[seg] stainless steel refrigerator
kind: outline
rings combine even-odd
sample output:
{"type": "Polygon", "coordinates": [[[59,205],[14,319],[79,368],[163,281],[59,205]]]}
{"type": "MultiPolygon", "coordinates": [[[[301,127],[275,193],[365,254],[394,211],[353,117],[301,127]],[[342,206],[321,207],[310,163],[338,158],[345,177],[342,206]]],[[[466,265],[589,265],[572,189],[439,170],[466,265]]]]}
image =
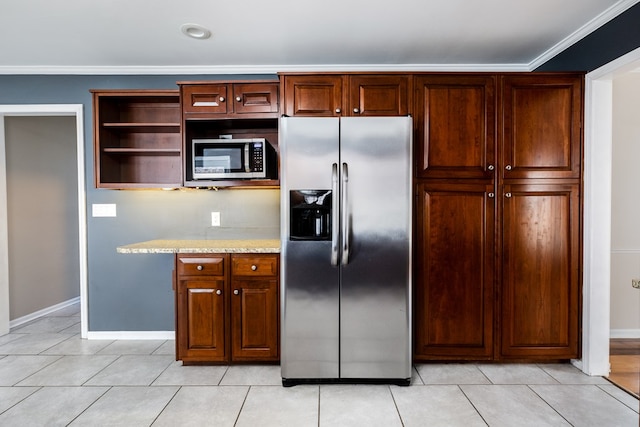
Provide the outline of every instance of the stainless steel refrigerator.
{"type": "Polygon", "coordinates": [[[411,377],[411,250],[412,210],[411,183],[412,117],[356,117],[332,118],[282,117],[280,121],[281,195],[281,314],[281,371],[284,386],[307,382],[381,382],[408,385],[411,377]]]}

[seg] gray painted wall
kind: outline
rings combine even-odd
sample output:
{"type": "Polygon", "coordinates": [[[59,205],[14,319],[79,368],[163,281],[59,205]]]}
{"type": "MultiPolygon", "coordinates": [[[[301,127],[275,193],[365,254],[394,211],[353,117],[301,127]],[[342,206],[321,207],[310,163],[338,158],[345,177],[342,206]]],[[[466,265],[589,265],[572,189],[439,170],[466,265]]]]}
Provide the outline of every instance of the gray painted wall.
{"type": "Polygon", "coordinates": [[[9,267],[10,321],[79,296],[80,292],[78,253],[78,209],[76,160],[77,154],[75,117],[5,117],[5,146],[7,165],[7,196],[9,267]]]}
{"type": "Polygon", "coordinates": [[[1,75],[0,80],[0,104],[84,104],[85,156],[87,184],[88,283],[89,331],[169,331],[174,330],[172,276],[173,259],[172,255],[125,255],[116,253],[117,246],[140,241],[159,238],[279,238],[279,190],[166,191],[123,191],[95,189],[93,185],[93,150],[91,89],[118,88],[178,89],[175,82],[185,80],[226,80],[248,78],[272,78],[276,76],[204,76],[200,75],[152,76],[79,76],[67,75],[23,76],[1,75]],[[114,203],[117,207],[117,218],[91,218],[91,205],[96,203],[114,203]],[[211,210],[221,211],[222,228],[210,228],[211,210]]]}

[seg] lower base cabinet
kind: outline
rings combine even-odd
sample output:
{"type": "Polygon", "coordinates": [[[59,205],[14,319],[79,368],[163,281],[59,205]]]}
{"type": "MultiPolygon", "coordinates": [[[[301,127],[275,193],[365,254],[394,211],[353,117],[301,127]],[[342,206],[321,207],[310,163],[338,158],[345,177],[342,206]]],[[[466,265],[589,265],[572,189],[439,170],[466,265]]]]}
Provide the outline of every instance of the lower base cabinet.
{"type": "Polygon", "coordinates": [[[177,254],[176,259],[175,281],[176,285],[176,358],[185,364],[206,363],[260,362],[279,362],[279,255],[272,254],[177,254]]]}

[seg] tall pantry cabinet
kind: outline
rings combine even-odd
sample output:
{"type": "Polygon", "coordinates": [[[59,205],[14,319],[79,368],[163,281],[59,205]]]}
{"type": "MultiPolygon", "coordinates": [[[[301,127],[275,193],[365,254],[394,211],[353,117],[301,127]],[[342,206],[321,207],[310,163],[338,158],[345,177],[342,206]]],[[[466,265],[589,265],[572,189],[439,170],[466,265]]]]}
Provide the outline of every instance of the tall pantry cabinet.
{"type": "Polygon", "coordinates": [[[434,74],[415,76],[416,166],[416,227],[414,295],[414,360],[445,360],[567,359],[579,357],[580,223],[582,132],[582,98],[583,76],[579,74],[434,74]]]}

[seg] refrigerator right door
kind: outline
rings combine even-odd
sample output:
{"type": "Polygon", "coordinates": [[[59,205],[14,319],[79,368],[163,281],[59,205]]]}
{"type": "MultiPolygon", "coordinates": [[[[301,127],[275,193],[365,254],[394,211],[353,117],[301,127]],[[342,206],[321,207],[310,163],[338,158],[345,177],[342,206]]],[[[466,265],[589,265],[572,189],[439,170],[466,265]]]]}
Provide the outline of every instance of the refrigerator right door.
{"type": "Polygon", "coordinates": [[[411,187],[412,167],[412,121],[410,117],[351,117],[341,119],[341,183],[342,233],[340,317],[340,376],[344,379],[411,379],[411,253],[412,207],[411,187]]]}

